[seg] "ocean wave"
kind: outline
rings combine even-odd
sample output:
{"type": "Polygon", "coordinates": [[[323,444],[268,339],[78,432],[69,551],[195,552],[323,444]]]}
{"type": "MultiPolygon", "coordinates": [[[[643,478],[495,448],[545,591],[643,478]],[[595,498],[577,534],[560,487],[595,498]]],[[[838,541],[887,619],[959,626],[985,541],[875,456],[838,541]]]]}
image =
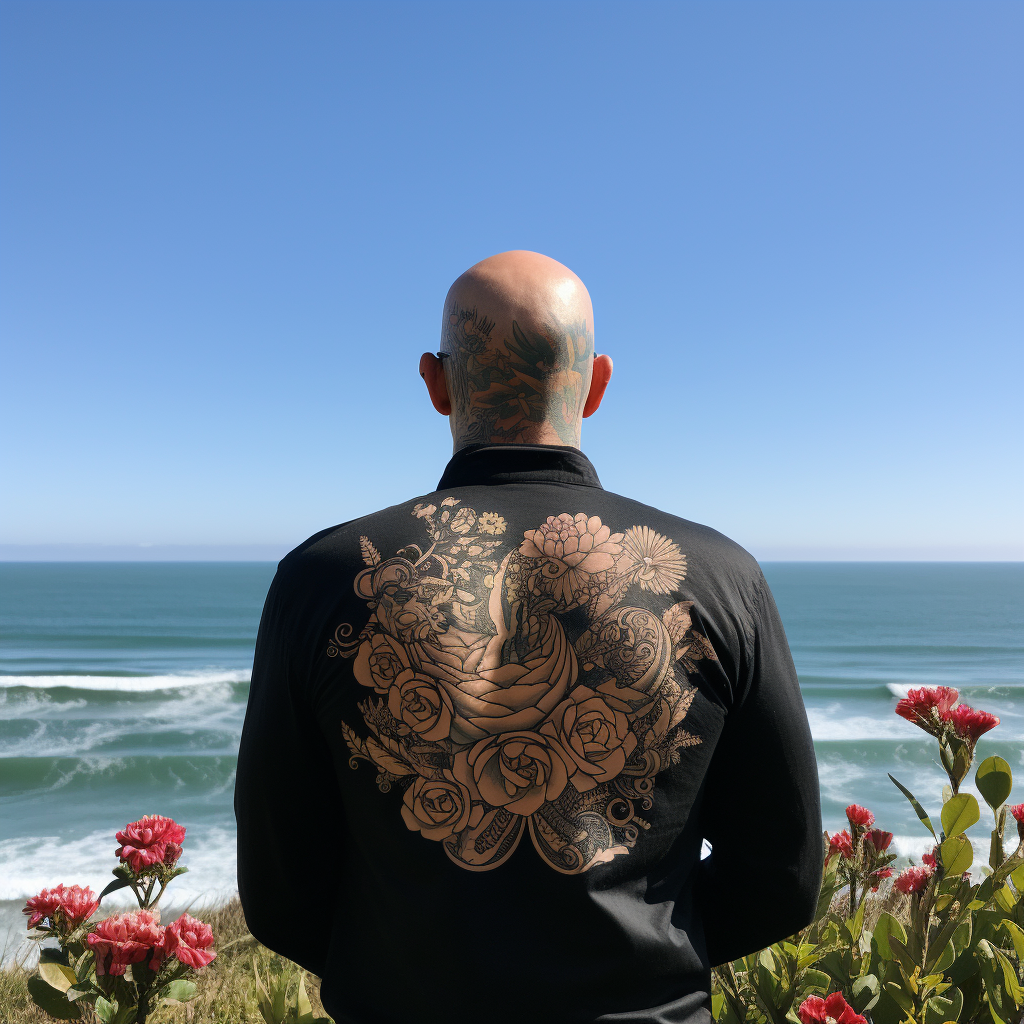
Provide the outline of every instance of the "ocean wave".
{"type": "Polygon", "coordinates": [[[98,691],[141,692],[177,689],[223,683],[249,683],[251,678],[251,670],[207,670],[168,675],[134,676],[94,675],[0,675],[0,689],[19,687],[43,690],[61,688],[98,691]]]}
{"type": "MultiPolygon", "coordinates": [[[[1000,697],[1018,697],[1024,686],[1024,681],[1016,681],[1009,682],[989,683],[931,684],[935,685],[951,685],[963,695],[1000,697]]],[[[929,684],[917,683],[888,683],[884,686],[892,696],[903,699],[908,696],[909,691],[929,684]]]]}

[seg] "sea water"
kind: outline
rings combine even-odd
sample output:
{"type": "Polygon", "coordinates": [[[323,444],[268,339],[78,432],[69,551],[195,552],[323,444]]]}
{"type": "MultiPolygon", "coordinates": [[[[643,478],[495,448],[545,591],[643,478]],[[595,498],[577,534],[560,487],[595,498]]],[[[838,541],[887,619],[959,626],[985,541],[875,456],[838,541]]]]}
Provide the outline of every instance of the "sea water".
{"type": "MultiPolygon", "coordinates": [[[[275,567],[272,563],[2,563],[0,571],[0,949],[14,950],[24,928],[23,899],[58,882],[88,884],[97,892],[111,879],[117,829],[147,812],[169,815],[188,827],[183,863],[191,869],[167,890],[175,906],[227,897],[236,888],[232,783],[260,613],[275,567]]],[[[778,603],[794,655],[818,757],[825,829],[845,827],[844,807],[853,801],[873,809],[880,826],[897,834],[894,847],[904,858],[928,849],[928,835],[886,774],[892,773],[937,815],[944,781],[932,739],[894,714],[895,701],[911,687],[942,684],[959,688],[963,701],[1000,715],[1001,725],[979,742],[979,757],[1001,754],[1019,776],[1012,799],[1024,802],[1024,563],[766,563],[763,568],[778,603]]],[[[987,856],[987,817],[977,829],[979,857],[987,856]]],[[[756,773],[747,794],[737,794],[737,810],[759,791],[756,773]]]]}

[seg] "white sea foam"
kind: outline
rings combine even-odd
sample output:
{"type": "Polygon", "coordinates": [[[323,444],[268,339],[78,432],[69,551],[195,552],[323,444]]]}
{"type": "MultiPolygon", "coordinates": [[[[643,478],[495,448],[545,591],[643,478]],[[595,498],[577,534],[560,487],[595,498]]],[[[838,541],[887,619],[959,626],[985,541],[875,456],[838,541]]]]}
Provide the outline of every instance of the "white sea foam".
{"type": "Polygon", "coordinates": [[[23,687],[46,689],[61,687],[84,690],[105,691],[144,692],[192,687],[221,683],[250,682],[251,670],[222,671],[198,671],[171,675],[137,676],[73,675],[0,675],[0,688],[23,687]]]}
{"type": "MultiPolygon", "coordinates": [[[[817,705],[809,702],[806,709],[813,739],[817,741],[921,740],[925,735],[918,726],[893,713],[878,715],[848,713],[848,706],[837,701],[826,705],[817,705]]],[[[1003,742],[1024,740],[1024,716],[1014,710],[1014,705],[1005,703],[989,708],[1001,716],[1001,726],[990,738],[1003,742]]]]}
{"type": "Polygon", "coordinates": [[[813,739],[819,741],[834,741],[883,739],[896,740],[921,738],[920,729],[898,716],[891,714],[880,716],[847,713],[842,703],[835,702],[824,706],[807,706],[807,713],[813,739]]]}
{"type": "MultiPolygon", "coordinates": [[[[1024,689],[1024,682],[1018,681],[1007,681],[998,683],[944,683],[939,685],[948,685],[963,693],[970,693],[973,697],[988,693],[996,695],[1005,690],[1019,690],[1024,689]]],[[[907,697],[910,690],[929,686],[925,683],[919,682],[917,683],[886,683],[886,687],[893,696],[901,699],[907,697]]]]}

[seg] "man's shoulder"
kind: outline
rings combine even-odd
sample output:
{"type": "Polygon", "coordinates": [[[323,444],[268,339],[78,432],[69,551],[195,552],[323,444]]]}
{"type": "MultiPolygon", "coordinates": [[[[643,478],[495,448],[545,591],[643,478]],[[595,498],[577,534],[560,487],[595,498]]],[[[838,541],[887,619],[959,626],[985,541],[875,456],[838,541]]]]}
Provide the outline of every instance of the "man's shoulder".
{"type": "Polygon", "coordinates": [[[714,528],[690,520],[630,497],[612,492],[603,492],[614,502],[621,506],[620,517],[630,514],[636,521],[671,538],[685,553],[690,564],[720,576],[725,575],[742,587],[758,586],[763,578],[760,567],[755,557],[737,542],[714,528]]]}

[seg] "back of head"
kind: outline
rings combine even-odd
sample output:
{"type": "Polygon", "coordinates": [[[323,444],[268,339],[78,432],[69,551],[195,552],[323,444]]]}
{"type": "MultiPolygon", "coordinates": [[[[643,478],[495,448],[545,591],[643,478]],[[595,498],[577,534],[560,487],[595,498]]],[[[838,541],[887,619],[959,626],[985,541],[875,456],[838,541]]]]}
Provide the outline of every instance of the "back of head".
{"type": "Polygon", "coordinates": [[[475,443],[530,442],[579,446],[581,420],[590,386],[594,355],[592,303],[584,284],[572,271],[549,257],[529,251],[509,251],[481,261],[458,278],[447,294],[442,323],[441,350],[451,407],[452,427],[456,448],[475,443]]]}

